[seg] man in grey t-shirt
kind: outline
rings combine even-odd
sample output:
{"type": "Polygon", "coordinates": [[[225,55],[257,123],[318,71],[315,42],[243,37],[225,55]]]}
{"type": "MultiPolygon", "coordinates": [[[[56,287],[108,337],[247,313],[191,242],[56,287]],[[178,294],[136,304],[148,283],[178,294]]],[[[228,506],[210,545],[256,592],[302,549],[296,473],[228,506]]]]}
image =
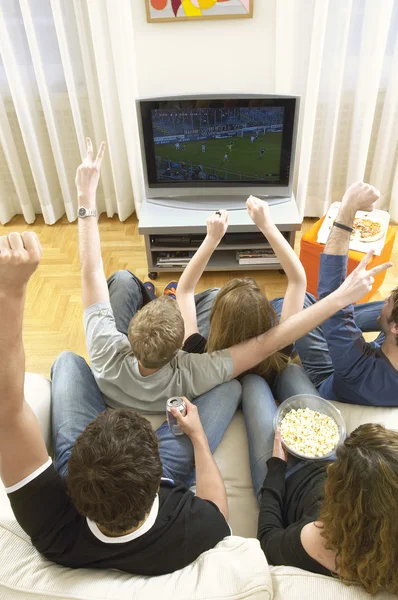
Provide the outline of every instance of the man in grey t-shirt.
{"type": "MultiPolygon", "coordinates": [[[[118,271],[108,280],[110,301],[97,303],[85,309],[84,320],[87,347],[94,376],[108,406],[115,408],[132,407],[141,412],[164,413],[166,400],[172,396],[185,396],[192,400],[221,384],[233,378],[233,365],[230,353],[226,350],[209,354],[191,354],[181,350],[184,336],[184,326],[177,303],[170,298],[162,297],[143,306],[145,300],[141,282],[128,271],[118,271]]],[[[210,290],[196,296],[197,309],[203,333],[208,332],[208,314],[217,290],[210,290]]]]}

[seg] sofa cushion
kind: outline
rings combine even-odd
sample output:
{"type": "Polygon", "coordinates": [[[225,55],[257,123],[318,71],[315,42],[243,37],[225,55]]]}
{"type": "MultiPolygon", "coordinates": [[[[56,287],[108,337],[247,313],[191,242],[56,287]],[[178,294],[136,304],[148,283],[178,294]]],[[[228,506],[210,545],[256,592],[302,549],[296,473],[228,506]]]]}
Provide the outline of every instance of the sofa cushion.
{"type": "Polygon", "coordinates": [[[362,588],[355,586],[348,586],[334,578],[311,573],[300,569],[289,567],[280,566],[271,568],[271,572],[274,595],[274,600],[301,600],[306,599],[337,600],[396,600],[396,597],[389,594],[380,593],[375,596],[368,595],[362,588]]]}
{"type": "Polygon", "coordinates": [[[126,600],[130,599],[153,600],[160,598],[164,600],[204,600],[239,599],[272,600],[272,585],[269,570],[263,553],[257,540],[234,537],[227,537],[213,549],[201,555],[194,563],[172,574],[155,577],[133,576],[118,571],[83,569],[71,569],[59,566],[47,560],[38,553],[16,522],[3,520],[0,524],[0,556],[13,558],[0,561],[0,600],[41,600],[45,598],[77,600],[126,600]]]}
{"type": "Polygon", "coordinates": [[[386,428],[398,430],[398,408],[372,407],[355,405],[334,401],[333,403],[335,407],[339,409],[344,419],[346,426],[347,434],[351,433],[356,428],[361,424],[370,423],[379,423],[385,426],[386,428]]]}

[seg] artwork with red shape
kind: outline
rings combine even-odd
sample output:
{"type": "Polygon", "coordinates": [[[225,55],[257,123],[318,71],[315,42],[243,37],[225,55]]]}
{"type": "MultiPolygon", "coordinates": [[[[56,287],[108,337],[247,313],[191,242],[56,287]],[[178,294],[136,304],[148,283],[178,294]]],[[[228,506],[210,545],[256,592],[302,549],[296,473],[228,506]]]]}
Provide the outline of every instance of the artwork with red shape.
{"type": "Polygon", "coordinates": [[[181,0],[171,0],[171,5],[175,16],[176,16],[179,8],[180,8],[181,4],[181,0]]]}

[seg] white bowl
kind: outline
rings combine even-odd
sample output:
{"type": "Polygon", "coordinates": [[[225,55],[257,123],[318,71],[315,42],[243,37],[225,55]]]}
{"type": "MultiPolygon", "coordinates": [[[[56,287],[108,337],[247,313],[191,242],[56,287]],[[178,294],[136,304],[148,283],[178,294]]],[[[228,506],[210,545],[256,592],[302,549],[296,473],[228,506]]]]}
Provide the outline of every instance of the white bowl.
{"type": "Polygon", "coordinates": [[[336,449],[344,440],[346,436],[346,429],[344,420],[340,411],[330,402],[318,396],[307,394],[298,394],[287,399],[279,406],[275,414],[273,424],[275,433],[276,432],[287,413],[294,409],[303,409],[307,408],[329,416],[333,418],[337,424],[339,433],[339,440],[335,447],[326,455],[314,457],[299,453],[287,445],[282,438],[282,444],[290,453],[298,458],[308,460],[326,460],[334,455],[336,449]]]}

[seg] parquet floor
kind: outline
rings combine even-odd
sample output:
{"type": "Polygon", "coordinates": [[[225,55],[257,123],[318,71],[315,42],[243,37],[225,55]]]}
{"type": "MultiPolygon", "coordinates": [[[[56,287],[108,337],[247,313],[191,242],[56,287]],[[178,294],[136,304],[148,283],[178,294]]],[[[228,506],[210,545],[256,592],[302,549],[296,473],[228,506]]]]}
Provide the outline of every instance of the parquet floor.
{"type": "MultiPolygon", "coordinates": [[[[68,349],[87,357],[82,322],[82,309],[80,293],[80,277],[77,232],[77,224],[68,222],[66,218],[51,226],[45,225],[40,215],[32,226],[26,224],[21,216],[16,216],[9,224],[0,227],[0,235],[7,235],[12,231],[33,230],[39,235],[44,251],[42,261],[29,286],[25,312],[24,335],[26,355],[26,370],[49,376],[51,365],[61,351],[68,349]]],[[[119,269],[128,268],[144,281],[147,277],[147,267],[143,239],[138,233],[136,216],[134,215],[122,224],[117,217],[112,219],[102,216],[99,221],[104,267],[107,277],[119,269]]],[[[235,276],[254,276],[270,298],[283,294],[286,287],[286,278],[277,272],[269,271],[243,272],[205,273],[199,284],[198,291],[211,287],[219,287],[235,276]]],[[[380,291],[375,295],[375,299],[384,298],[398,282],[398,235],[393,258],[395,265],[388,273],[380,291]]],[[[157,292],[161,293],[164,287],[176,274],[160,274],[155,283],[157,292]]],[[[303,226],[303,231],[309,228],[314,220],[306,219],[303,226]]],[[[296,252],[299,248],[300,233],[296,238],[296,252]]]]}

